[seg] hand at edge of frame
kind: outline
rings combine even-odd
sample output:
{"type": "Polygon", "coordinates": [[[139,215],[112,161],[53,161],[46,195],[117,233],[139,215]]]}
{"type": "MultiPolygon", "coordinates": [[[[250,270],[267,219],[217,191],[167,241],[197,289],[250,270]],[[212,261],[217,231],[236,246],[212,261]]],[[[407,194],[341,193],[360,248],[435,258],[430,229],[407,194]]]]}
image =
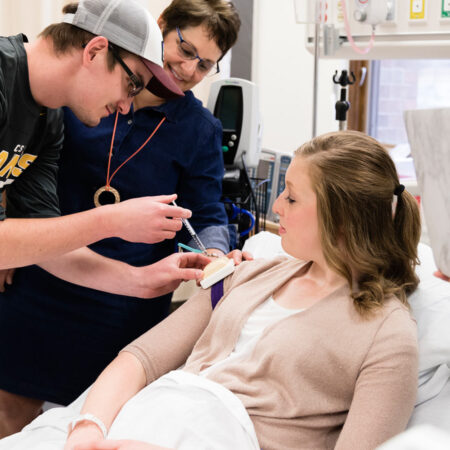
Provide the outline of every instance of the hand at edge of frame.
{"type": "Polygon", "coordinates": [[[229,259],[233,259],[235,264],[235,265],[239,265],[242,261],[250,261],[254,259],[251,253],[245,251],[243,252],[240,250],[233,250],[226,255],[229,259]]]}
{"type": "Polygon", "coordinates": [[[444,274],[439,270],[437,270],[433,275],[445,281],[450,282],[450,277],[444,274]]]}
{"type": "Polygon", "coordinates": [[[6,286],[8,285],[12,285],[13,279],[14,274],[16,269],[15,268],[12,268],[8,269],[4,269],[0,270],[0,292],[5,292],[6,286]]]}
{"type": "Polygon", "coordinates": [[[63,450],[75,450],[79,448],[95,448],[95,444],[104,440],[103,435],[99,427],[95,423],[84,421],[77,424],[74,428],[69,434],[63,450]]]}

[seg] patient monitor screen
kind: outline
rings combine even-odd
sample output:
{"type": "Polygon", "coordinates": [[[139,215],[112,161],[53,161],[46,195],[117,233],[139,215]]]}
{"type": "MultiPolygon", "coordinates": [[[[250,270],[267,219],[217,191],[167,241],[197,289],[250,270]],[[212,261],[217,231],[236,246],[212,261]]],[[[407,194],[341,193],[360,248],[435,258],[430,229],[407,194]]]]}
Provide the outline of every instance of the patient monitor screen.
{"type": "Polygon", "coordinates": [[[226,166],[230,166],[236,164],[235,158],[238,151],[242,128],[243,112],[243,95],[241,86],[221,86],[214,111],[214,115],[221,121],[223,130],[222,143],[224,162],[226,166]]]}
{"type": "Polygon", "coordinates": [[[236,86],[223,86],[221,90],[217,104],[215,114],[221,121],[224,130],[240,130],[240,123],[242,119],[242,91],[240,87],[236,86]]]}

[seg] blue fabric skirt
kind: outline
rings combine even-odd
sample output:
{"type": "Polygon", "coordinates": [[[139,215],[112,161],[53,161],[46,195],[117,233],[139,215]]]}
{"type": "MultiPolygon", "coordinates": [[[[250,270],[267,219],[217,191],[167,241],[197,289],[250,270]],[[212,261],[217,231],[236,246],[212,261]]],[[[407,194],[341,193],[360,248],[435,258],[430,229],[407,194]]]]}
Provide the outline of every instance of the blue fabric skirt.
{"type": "Polygon", "coordinates": [[[16,270],[12,286],[7,286],[5,293],[0,294],[0,389],[24,396],[67,405],[82,393],[117,355],[122,348],[167,316],[170,305],[170,295],[153,299],[143,299],[107,294],[68,283],[52,276],[36,265],[16,270]]]}

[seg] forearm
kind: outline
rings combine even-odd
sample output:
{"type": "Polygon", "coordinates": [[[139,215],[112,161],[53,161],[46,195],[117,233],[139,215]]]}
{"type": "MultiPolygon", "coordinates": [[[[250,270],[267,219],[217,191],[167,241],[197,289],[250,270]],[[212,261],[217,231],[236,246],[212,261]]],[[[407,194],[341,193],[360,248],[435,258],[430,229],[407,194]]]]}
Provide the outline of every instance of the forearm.
{"type": "Polygon", "coordinates": [[[31,264],[63,254],[110,236],[105,213],[99,209],[95,209],[81,213],[60,217],[36,219],[7,219],[0,223],[0,262],[0,269],[19,267],[31,264]]]}
{"type": "Polygon", "coordinates": [[[39,266],[56,277],[81,286],[102,291],[120,295],[137,296],[142,293],[139,289],[139,283],[136,276],[139,269],[123,262],[102,256],[86,247],[84,247],[58,257],[41,262],[39,266]]]}
{"type": "Polygon", "coordinates": [[[136,267],[98,254],[85,247],[59,257],[44,261],[39,264],[42,268],[57,277],[69,282],[93,289],[115,294],[144,298],[153,298],[173,292],[182,280],[200,279],[203,268],[210,260],[201,254],[187,253],[180,253],[174,254],[148,266],[136,267]]]}
{"type": "Polygon", "coordinates": [[[182,225],[180,218],[189,218],[192,214],[188,210],[167,204],[177,197],[173,195],[152,197],[141,197],[129,200],[113,205],[107,205],[78,213],[61,217],[45,219],[7,219],[0,223],[0,269],[16,267],[33,264],[56,257],[108,237],[118,237],[131,242],[153,243],[173,238],[182,225]]]}
{"type": "Polygon", "coordinates": [[[143,367],[139,360],[132,354],[128,352],[121,352],[113,361],[100,375],[92,387],[82,408],[81,413],[90,413],[101,419],[107,428],[109,429],[114,419],[124,404],[145,386],[146,379],[143,367]]]}
{"type": "MultiPolygon", "coordinates": [[[[123,405],[145,386],[145,375],[143,367],[137,358],[129,352],[122,352],[100,375],[90,390],[86,400],[81,410],[81,414],[90,413],[102,421],[108,431],[123,405]]],[[[91,432],[93,426],[92,422],[83,421],[77,424],[77,425],[69,436],[69,441],[79,441],[83,439],[83,435],[91,432]]]]}

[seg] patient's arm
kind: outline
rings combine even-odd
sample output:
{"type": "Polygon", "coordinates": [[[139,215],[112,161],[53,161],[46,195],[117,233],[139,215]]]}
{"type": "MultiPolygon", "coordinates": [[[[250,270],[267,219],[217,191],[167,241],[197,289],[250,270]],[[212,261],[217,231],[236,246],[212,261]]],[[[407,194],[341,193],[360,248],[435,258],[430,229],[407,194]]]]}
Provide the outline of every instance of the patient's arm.
{"type": "Polygon", "coordinates": [[[404,310],[395,310],[386,319],[380,328],[358,376],[350,409],[342,431],[337,442],[335,450],[353,449],[364,450],[372,450],[388,439],[404,430],[413,410],[417,389],[418,357],[416,330],[415,325],[404,310]]]}
{"type": "MultiPolygon", "coordinates": [[[[103,422],[108,430],[117,414],[125,403],[147,384],[171,370],[175,369],[185,362],[196,342],[208,324],[212,312],[211,307],[210,290],[201,290],[191,298],[161,323],[151,329],[124,349],[112,363],[103,371],[90,390],[81,412],[92,414],[103,422]]],[[[71,449],[76,444],[86,443],[93,439],[102,440],[102,434],[99,427],[91,422],[85,421],[77,424],[68,439],[66,449],[71,449]]]]}
{"type": "MultiPolygon", "coordinates": [[[[146,385],[145,373],[142,365],[136,357],[128,352],[124,352],[119,354],[105,370],[101,374],[92,387],[82,408],[81,413],[89,413],[100,419],[108,430],[123,405],[141,389],[146,385]]],[[[99,427],[93,423],[88,421],[84,421],[77,424],[67,440],[66,448],[70,449],[77,444],[84,443],[92,439],[102,440],[103,437],[99,427]]]]}

